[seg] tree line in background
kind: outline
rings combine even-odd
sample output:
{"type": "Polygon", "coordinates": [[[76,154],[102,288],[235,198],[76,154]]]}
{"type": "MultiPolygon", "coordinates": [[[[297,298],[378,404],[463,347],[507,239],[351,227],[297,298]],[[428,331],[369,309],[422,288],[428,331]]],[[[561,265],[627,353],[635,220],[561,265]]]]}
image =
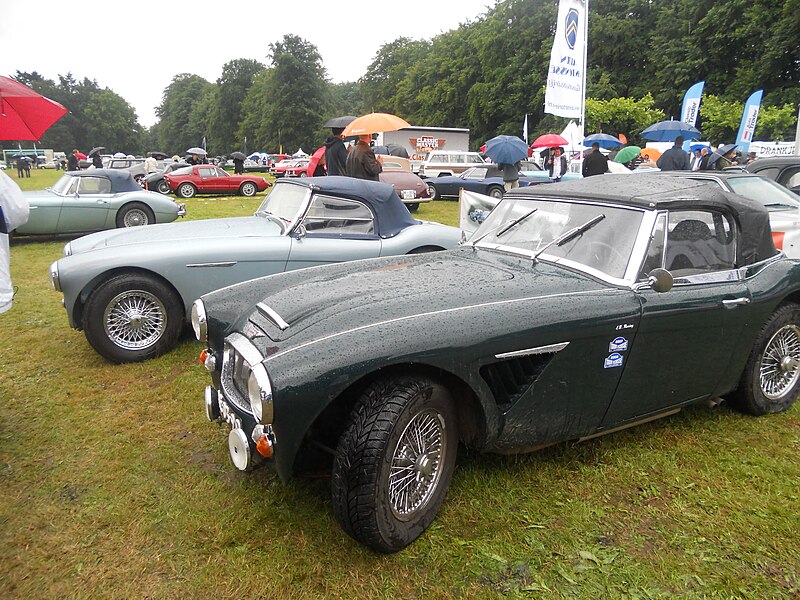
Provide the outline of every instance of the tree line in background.
{"type": "MultiPolygon", "coordinates": [[[[395,113],[417,126],[470,128],[473,148],[497,134],[521,135],[523,120],[527,113],[531,139],[540,133],[561,131],[569,120],[543,113],[545,85],[558,5],[556,0],[501,0],[479,17],[428,41],[399,38],[380,47],[359,82],[331,84],[317,47],[295,34],[269,45],[266,65],[249,58],[227,62],[215,83],[189,73],[177,74],[165,90],[156,113],[160,121],[148,129],[138,124],[134,109],[116,93],[88,79],[78,82],[69,73],[56,83],[35,73],[17,72],[16,78],[71,110],[46,133],[40,145],[57,149],[104,147],[129,153],[157,150],[178,154],[206,139],[208,152],[214,156],[239,151],[311,150],[319,146],[329,132],[321,127],[329,117],[375,111],[395,113]]],[[[745,101],[753,90],[765,90],[756,132],[756,139],[794,139],[800,93],[800,56],[796,50],[800,34],[800,0],[594,0],[590,3],[586,132],[622,133],[635,143],[642,128],[665,118],[679,118],[683,93],[697,81],[706,80],[698,126],[711,143],[734,142],[745,101]]]]}

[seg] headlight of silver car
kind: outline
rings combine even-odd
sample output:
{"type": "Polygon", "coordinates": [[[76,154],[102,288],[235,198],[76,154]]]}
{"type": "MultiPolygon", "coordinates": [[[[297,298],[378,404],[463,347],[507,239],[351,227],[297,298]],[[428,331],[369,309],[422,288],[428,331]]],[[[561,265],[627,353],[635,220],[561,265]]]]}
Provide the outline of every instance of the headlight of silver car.
{"type": "Polygon", "coordinates": [[[204,343],[207,341],[207,317],[203,301],[200,299],[196,299],[193,304],[191,311],[191,322],[194,333],[197,340],[204,343]]]}
{"type": "Polygon", "coordinates": [[[55,291],[61,291],[58,269],[57,261],[51,264],[49,268],[49,275],[50,281],[52,286],[55,291]]]}
{"type": "Polygon", "coordinates": [[[273,408],[271,384],[265,368],[262,364],[257,364],[251,368],[247,383],[248,392],[248,396],[252,412],[257,422],[263,424],[270,424],[273,420],[273,408]]]}

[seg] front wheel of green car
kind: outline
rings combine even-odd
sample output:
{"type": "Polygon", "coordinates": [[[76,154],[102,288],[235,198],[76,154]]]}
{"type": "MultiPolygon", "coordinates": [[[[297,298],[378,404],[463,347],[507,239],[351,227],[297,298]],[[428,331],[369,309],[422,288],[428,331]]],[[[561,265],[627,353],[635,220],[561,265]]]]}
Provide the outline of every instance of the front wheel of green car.
{"type": "Polygon", "coordinates": [[[349,423],[337,447],[331,484],[334,515],[341,526],[350,536],[378,552],[387,553],[397,552],[416,540],[432,523],[445,497],[455,465],[458,443],[457,418],[450,394],[443,386],[427,378],[407,377],[392,377],[373,383],[362,395],[351,414],[349,423]]]}
{"type": "Polygon", "coordinates": [[[750,355],[738,388],[730,398],[731,405],[744,412],[757,416],[785,411],[791,407],[800,392],[800,306],[793,303],[787,303],[780,306],[770,317],[759,333],[750,355]]]}

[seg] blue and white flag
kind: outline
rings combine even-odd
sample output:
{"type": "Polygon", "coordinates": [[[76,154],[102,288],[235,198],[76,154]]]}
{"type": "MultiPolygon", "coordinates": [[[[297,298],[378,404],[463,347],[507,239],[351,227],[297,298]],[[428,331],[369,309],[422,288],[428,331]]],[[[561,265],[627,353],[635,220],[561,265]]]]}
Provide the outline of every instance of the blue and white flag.
{"type": "Polygon", "coordinates": [[[585,93],[585,58],[587,25],[586,2],[582,0],[560,0],[556,32],[552,48],[546,87],[544,112],[563,117],[583,119],[583,104],[585,93]]]}
{"type": "Polygon", "coordinates": [[[742,118],[736,140],[737,150],[743,153],[749,152],[750,143],[752,142],[758,118],[763,92],[763,90],[758,90],[749,97],[744,108],[742,118]]]}
{"type": "Polygon", "coordinates": [[[689,88],[684,96],[682,107],[680,120],[693,126],[697,125],[696,124],[700,106],[702,93],[705,81],[700,81],[689,88]]]}

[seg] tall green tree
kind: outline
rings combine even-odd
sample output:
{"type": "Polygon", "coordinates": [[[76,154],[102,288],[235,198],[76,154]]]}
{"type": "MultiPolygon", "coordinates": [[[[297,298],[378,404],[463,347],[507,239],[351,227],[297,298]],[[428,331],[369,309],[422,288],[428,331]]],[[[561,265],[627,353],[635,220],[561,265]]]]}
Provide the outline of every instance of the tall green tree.
{"type": "Polygon", "coordinates": [[[177,154],[182,156],[189,147],[198,146],[206,133],[204,124],[197,119],[192,120],[192,114],[197,104],[205,98],[206,94],[213,93],[213,85],[200,76],[185,73],[174,76],[168,87],[164,91],[161,104],[156,108],[156,113],[160,120],[158,131],[159,141],[162,151],[172,154],[177,154]]]}
{"type": "Polygon", "coordinates": [[[210,114],[210,125],[208,133],[209,148],[219,154],[226,154],[239,148],[237,131],[242,115],[242,106],[248,91],[252,85],[257,74],[265,69],[263,64],[255,60],[249,59],[238,59],[227,62],[223,67],[222,75],[217,79],[213,104],[210,114]]]}
{"type": "Polygon", "coordinates": [[[122,151],[128,154],[141,154],[144,150],[143,128],[138,123],[134,109],[121,97],[109,89],[105,89],[93,94],[89,100],[84,110],[84,116],[86,123],[87,146],[103,146],[110,150],[122,151]]]}

